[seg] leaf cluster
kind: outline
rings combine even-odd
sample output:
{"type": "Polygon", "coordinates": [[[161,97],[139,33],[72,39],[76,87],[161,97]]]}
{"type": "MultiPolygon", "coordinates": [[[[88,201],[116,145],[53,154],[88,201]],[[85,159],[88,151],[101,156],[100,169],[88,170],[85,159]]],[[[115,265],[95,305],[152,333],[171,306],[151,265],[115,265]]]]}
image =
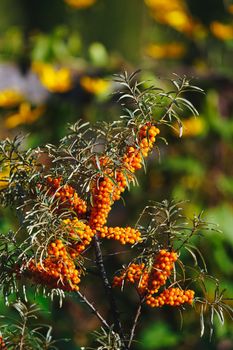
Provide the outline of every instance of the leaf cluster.
{"type": "Polygon", "coordinates": [[[24,137],[16,136],[13,140],[7,139],[0,141],[0,172],[1,176],[0,197],[0,204],[7,206],[14,206],[22,204],[32,191],[33,189],[33,179],[37,178],[39,174],[42,170],[42,166],[38,161],[38,155],[36,149],[32,150],[33,149],[23,150],[24,137]]]}
{"type": "Polygon", "coordinates": [[[221,325],[224,325],[226,316],[232,321],[233,319],[233,309],[229,302],[232,298],[225,297],[226,289],[221,290],[220,285],[218,279],[212,277],[204,273],[199,275],[198,279],[202,287],[203,292],[204,296],[195,298],[195,309],[200,315],[201,337],[204,335],[206,327],[208,327],[210,340],[211,340],[214,331],[214,327],[215,315],[221,325]],[[209,290],[205,284],[205,280],[211,280],[212,283],[214,283],[214,289],[209,290]]]}
{"type": "Polygon", "coordinates": [[[180,252],[182,248],[188,249],[192,247],[192,241],[194,237],[203,237],[209,231],[219,231],[217,225],[208,222],[204,219],[203,212],[191,218],[186,217],[184,210],[185,201],[165,200],[161,202],[152,202],[142,210],[136,223],[135,227],[141,231],[146,253],[157,253],[159,249],[175,250],[175,251],[180,252]]]}
{"type": "Polygon", "coordinates": [[[199,114],[197,110],[187,97],[188,93],[196,92],[203,93],[203,90],[192,83],[192,81],[185,76],[179,76],[175,73],[173,78],[169,80],[172,88],[168,91],[153,85],[148,85],[148,81],[137,81],[137,74],[141,71],[137,71],[129,75],[127,72],[116,76],[115,81],[120,85],[120,89],[116,93],[119,97],[118,101],[122,103],[126,114],[120,117],[127,121],[127,125],[131,125],[136,122],[143,123],[150,121],[156,120],[158,124],[164,124],[173,127],[174,121],[178,123],[180,130],[180,136],[182,136],[182,124],[181,115],[188,111],[195,115],[199,114]],[[129,104],[131,108],[125,108],[129,104]]]}
{"type": "Polygon", "coordinates": [[[119,350],[123,349],[123,345],[121,339],[121,337],[111,328],[108,330],[102,328],[100,329],[102,330],[93,332],[93,335],[96,341],[96,346],[95,348],[87,347],[82,347],[81,350],[119,350]]]}
{"type": "Polygon", "coordinates": [[[19,317],[13,318],[2,318],[0,326],[0,332],[8,350],[56,350],[58,349],[56,345],[57,341],[53,340],[51,333],[52,329],[50,326],[44,325],[33,324],[33,320],[37,319],[36,313],[40,310],[34,305],[28,306],[19,300],[12,305],[19,317]]]}

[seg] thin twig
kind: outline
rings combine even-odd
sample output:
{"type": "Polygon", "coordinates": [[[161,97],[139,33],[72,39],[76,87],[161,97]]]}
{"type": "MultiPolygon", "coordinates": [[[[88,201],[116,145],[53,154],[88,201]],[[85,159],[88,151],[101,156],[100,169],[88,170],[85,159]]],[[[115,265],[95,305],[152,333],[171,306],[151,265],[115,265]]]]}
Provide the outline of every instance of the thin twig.
{"type": "Polygon", "coordinates": [[[28,319],[28,311],[25,315],[25,316],[22,327],[21,333],[19,346],[19,350],[23,350],[24,344],[25,334],[27,321],[28,319]]]}
{"type": "MultiPolygon", "coordinates": [[[[102,253],[99,239],[97,235],[95,235],[94,238],[94,243],[96,258],[96,263],[98,268],[100,272],[101,277],[103,281],[104,286],[110,305],[110,307],[114,323],[115,329],[122,339],[122,341],[126,344],[125,335],[124,334],[120,319],[119,313],[114,296],[112,291],[112,287],[108,279],[105,267],[104,265],[102,253]]],[[[128,346],[126,345],[125,344],[125,350],[128,350],[128,346]]]]}
{"type": "Polygon", "coordinates": [[[166,117],[172,110],[173,106],[174,105],[177,98],[182,92],[183,94],[184,82],[185,84],[185,79],[182,79],[182,82],[181,87],[180,85],[178,89],[175,94],[175,95],[172,100],[165,112],[163,116],[161,117],[160,122],[163,121],[166,117]]]}
{"type": "Polygon", "coordinates": [[[200,215],[199,214],[198,219],[197,223],[194,219],[193,224],[193,226],[189,234],[184,240],[181,244],[175,251],[178,252],[184,245],[185,247],[185,245],[192,237],[198,229],[199,228],[200,220],[200,215]]]}
{"type": "Polygon", "coordinates": [[[137,308],[133,323],[130,335],[130,338],[128,344],[128,349],[130,349],[135,333],[135,330],[138,323],[139,318],[141,314],[142,304],[142,300],[140,300],[140,302],[137,308]]]}
{"type": "Polygon", "coordinates": [[[103,325],[109,329],[111,328],[108,324],[107,322],[101,315],[95,307],[82,293],[78,291],[77,293],[79,296],[92,311],[94,315],[98,317],[97,318],[101,321],[103,325]]]}

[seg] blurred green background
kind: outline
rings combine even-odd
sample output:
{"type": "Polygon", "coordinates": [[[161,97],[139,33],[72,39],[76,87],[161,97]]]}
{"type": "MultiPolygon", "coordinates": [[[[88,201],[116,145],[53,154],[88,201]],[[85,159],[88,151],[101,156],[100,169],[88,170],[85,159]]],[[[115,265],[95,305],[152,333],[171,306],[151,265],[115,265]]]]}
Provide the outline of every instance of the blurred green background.
{"type": "MultiPolygon", "coordinates": [[[[144,0],[42,0],[38,1],[24,0],[0,0],[0,138],[13,137],[18,133],[29,134],[26,147],[42,145],[47,142],[55,142],[66,133],[66,123],[71,123],[80,118],[92,122],[99,120],[113,120],[119,118],[121,111],[111,93],[118,88],[111,80],[114,73],[142,69],[140,76],[142,80],[147,79],[165,89],[168,85],[166,78],[171,78],[173,73],[193,77],[195,84],[205,90],[205,95],[186,96],[195,104],[201,115],[197,118],[183,112],[184,134],[182,139],[171,129],[162,130],[168,142],[168,146],[159,141],[160,161],[157,152],[148,159],[148,172],[139,176],[141,186],[124,195],[127,205],[117,204],[111,215],[111,222],[118,226],[135,223],[135,216],[150,199],[159,200],[172,198],[190,200],[186,205],[186,214],[190,216],[203,210],[207,219],[218,224],[223,233],[209,233],[207,238],[198,242],[206,258],[210,272],[216,276],[228,290],[228,295],[233,295],[233,165],[233,72],[232,68],[233,48],[233,2],[225,0],[144,0]]],[[[152,310],[145,309],[144,317],[139,325],[138,343],[134,343],[137,350],[156,349],[211,349],[228,350],[233,349],[233,334],[230,320],[221,328],[217,323],[213,339],[210,343],[207,335],[201,338],[198,316],[192,311],[184,313],[184,328],[180,329],[179,313],[172,309],[152,310]]],[[[99,327],[98,321],[70,295],[65,301],[62,309],[41,296],[36,299],[44,312],[41,317],[53,326],[55,338],[72,338],[70,343],[61,343],[60,349],[76,350],[89,342],[90,332],[99,327]]],[[[7,211],[0,211],[0,229],[4,232],[18,224],[12,221],[12,214],[7,211]]],[[[118,296],[127,321],[127,315],[135,306],[135,299],[126,293],[123,297],[118,296]]],[[[105,310],[103,295],[87,282],[85,290],[92,298],[96,298],[105,310]]],[[[113,260],[111,265],[127,263],[123,254],[113,260]]],[[[1,299],[1,311],[10,313],[1,299]]]]}

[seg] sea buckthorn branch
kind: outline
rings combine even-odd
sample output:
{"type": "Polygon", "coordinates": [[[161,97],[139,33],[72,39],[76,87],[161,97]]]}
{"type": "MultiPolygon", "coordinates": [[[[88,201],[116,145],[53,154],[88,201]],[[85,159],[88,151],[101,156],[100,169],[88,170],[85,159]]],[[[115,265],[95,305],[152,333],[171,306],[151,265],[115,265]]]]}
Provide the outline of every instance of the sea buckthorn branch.
{"type": "Polygon", "coordinates": [[[194,291],[187,289],[183,290],[179,287],[175,288],[170,285],[167,289],[165,285],[172,272],[174,265],[178,258],[177,253],[173,251],[170,252],[162,248],[154,257],[152,263],[149,260],[149,264],[139,263],[141,264],[132,263],[125,269],[121,272],[120,276],[115,276],[113,282],[113,286],[121,286],[124,280],[134,284],[139,296],[139,301],[130,335],[129,348],[133,340],[135,331],[141,312],[142,305],[145,303],[151,307],[161,307],[164,305],[177,306],[181,306],[184,304],[192,304],[194,300],[194,291]],[[163,291],[159,293],[159,289],[164,286],[165,288],[163,291]]]}
{"type": "MultiPolygon", "coordinates": [[[[114,175],[111,169],[111,161],[109,167],[105,170],[106,176],[101,177],[97,176],[92,187],[92,193],[93,203],[90,216],[90,226],[94,229],[100,230],[105,224],[112,205],[115,201],[120,199],[121,193],[123,193],[128,183],[132,178],[130,174],[127,179],[125,176],[120,170],[116,170],[116,178],[112,180],[110,177],[114,175]]],[[[145,123],[147,124],[140,127],[138,133],[138,147],[127,146],[126,151],[122,158],[122,165],[133,174],[137,170],[141,168],[143,163],[143,158],[148,156],[149,152],[152,150],[156,135],[159,134],[159,129],[150,123],[145,123]]],[[[103,164],[109,160],[104,158],[99,161],[103,164]]]]}
{"type": "Polygon", "coordinates": [[[139,303],[135,315],[133,324],[131,330],[128,346],[130,347],[133,340],[136,327],[141,313],[142,305],[145,303],[152,307],[158,307],[166,304],[172,306],[179,306],[185,303],[191,304],[193,302],[194,292],[190,290],[183,291],[181,288],[170,288],[166,289],[156,297],[152,296],[158,292],[159,288],[165,284],[172,271],[174,263],[177,259],[177,254],[174,252],[169,252],[163,249],[159,251],[157,255],[155,256],[153,264],[150,269],[143,263],[139,264],[132,263],[125,269],[119,277],[115,276],[113,282],[113,286],[122,286],[123,280],[129,281],[129,282],[134,284],[139,295],[139,303]]]}
{"type": "MultiPolygon", "coordinates": [[[[200,91],[185,78],[170,81],[176,88],[167,93],[153,87],[143,88],[144,82],[136,82],[136,74],[129,75],[125,73],[115,80],[125,89],[119,95],[119,100],[123,105],[128,104],[124,115],[119,122],[104,123],[93,126],[79,122],[70,127],[70,133],[61,140],[58,146],[47,145],[45,149],[37,151],[38,159],[35,160],[35,151],[20,152],[16,146],[6,141],[0,146],[0,160],[2,164],[16,153],[19,160],[18,166],[13,165],[10,171],[11,175],[7,177],[9,184],[0,189],[1,202],[13,203],[15,197],[18,206],[23,197],[24,205],[19,206],[24,218],[22,230],[26,235],[26,239],[18,247],[20,252],[18,258],[13,254],[18,251],[15,247],[7,263],[8,272],[12,270],[10,285],[13,291],[17,291],[18,281],[25,277],[37,284],[48,287],[51,291],[74,292],[81,296],[79,289],[81,275],[85,272],[81,262],[87,263],[86,255],[88,250],[94,247],[96,259],[96,266],[99,271],[109,303],[113,321],[113,330],[106,333],[115,344],[119,344],[122,349],[130,349],[143,303],[153,307],[190,305],[195,300],[193,291],[186,288],[182,289],[175,275],[175,264],[182,248],[186,249],[195,259],[195,264],[200,265],[201,255],[189,243],[193,236],[208,226],[199,218],[193,221],[193,227],[188,228],[180,210],[175,203],[164,201],[160,203],[153,203],[144,210],[134,228],[130,227],[109,227],[107,222],[109,214],[115,201],[119,200],[126,189],[136,182],[136,172],[145,166],[144,161],[153,149],[157,136],[161,131],[157,128],[161,124],[172,124],[172,119],[179,119],[179,113],[183,108],[196,114],[196,110],[183,96],[189,90],[200,91]],[[114,239],[124,244],[130,244],[133,248],[137,243],[139,255],[131,261],[121,274],[114,277],[113,286],[121,286],[126,282],[133,284],[139,296],[139,303],[127,341],[121,322],[113,290],[109,280],[103,258],[101,245],[104,238],[114,239]],[[46,158],[45,165],[38,168],[37,161],[41,157],[46,158]],[[32,177],[29,173],[28,169],[32,169],[32,177]],[[25,157],[28,163],[22,162],[25,157]]],[[[109,328],[109,320],[105,321],[97,309],[83,296],[83,300],[105,326],[109,328]]],[[[1,282],[7,284],[6,269],[4,265],[4,254],[1,250],[1,262],[4,272],[1,276],[1,282]]],[[[222,299],[218,298],[214,304],[221,308],[222,299]]]]}

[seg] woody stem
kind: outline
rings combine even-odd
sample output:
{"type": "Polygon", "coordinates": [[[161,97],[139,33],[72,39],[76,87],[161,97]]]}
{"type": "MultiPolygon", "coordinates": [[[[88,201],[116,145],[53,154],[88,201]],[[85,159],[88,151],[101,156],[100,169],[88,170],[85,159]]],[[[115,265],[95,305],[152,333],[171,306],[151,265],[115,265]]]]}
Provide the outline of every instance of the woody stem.
{"type": "MultiPolygon", "coordinates": [[[[126,343],[125,337],[120,319],[119,311],[118,310],[115,299],[113,294],[112,287],[108,279],[103,259],[103,257],[101,249],[100,241],[97,235],[95,235],[94,238],[94,243],[96,259],[96,263],[100,273],[104,286],[106,294],[108,298],[113,319],[115,329],[120,336],[124,344],[127,344],[126,343]]],[[[128,350],[128,346],[126,345],[125,346],[124,350],[128,350]]]]}
{"type": "Polygon", "coordinates": [[[132,342],[134,338],[136,326],[137,326],[139,318],[141,314],[142,304],[142,300],[140,300],[140,303],[138,305],[134,319],[130,335],[130,338],[128,344],[128,348],[130,349],[132,342]]]}
{"type": "Polygon", "coordinates": [[[83,302],[85,302],[85,303],[92,311],[101,322],[106,328],[110,329],[110,327],[106,321],[91,302],[87,299],[85,295],[84,295],[80,292],[78,291],[77,293],[83,302]]]}

